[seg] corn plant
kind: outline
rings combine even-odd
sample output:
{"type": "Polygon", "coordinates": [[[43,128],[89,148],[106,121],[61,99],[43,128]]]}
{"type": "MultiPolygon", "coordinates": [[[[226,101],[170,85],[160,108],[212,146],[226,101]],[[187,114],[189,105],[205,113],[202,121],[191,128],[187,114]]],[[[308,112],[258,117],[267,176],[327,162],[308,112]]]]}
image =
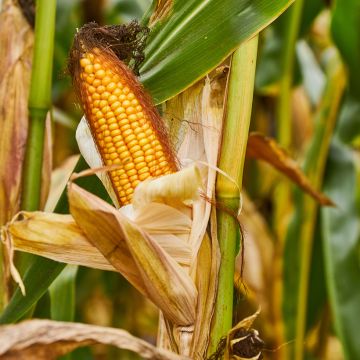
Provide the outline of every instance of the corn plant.
{"type": "MultiPolygon", "coordinates": [[[[173,1],[100,2],[68,3],[40,0],[34,5],[8,0],[2,3],[0,28],[3,76],[0,80],[2,141],[2,184],[0,211],[2,245],[0,354],[6,358],[97,358],[98,352],[82,347],[98,344],[112,345],[150,359],[356,359],[360,354],[356,333],[359,298],[356,283],[359,233],[357,167],[359,97],[357,76],[359,38],[352,28],[358,25],[359,1],[325,3],[319,0],[279,0],[173,1]],[[143,340],[140,328],[131,328],[138,337],[116,327],[130,328],[116,320],[131,312],[131,301],[136,308],[136,319],[146,319],[149,306],[158,330],[151,343],[143,340]],[[79,151],[81,156],[68,160],[51,174],[52,160],[79,151]],[[130,298],[125,311],[119,311],[117,299],[130,298]],[[116,283],[118,288],[105,295],[104,287],[116,283]],[[68,67],[66,78],[58,74],[68,67]],[[126,19],[127,24],[108,24],[126,19]],[[9,24],[14,23],[18,31],[14,33],[9,24]]],[[[108,349],[108,358],[127,358],[127,353],[108,349]]]]}

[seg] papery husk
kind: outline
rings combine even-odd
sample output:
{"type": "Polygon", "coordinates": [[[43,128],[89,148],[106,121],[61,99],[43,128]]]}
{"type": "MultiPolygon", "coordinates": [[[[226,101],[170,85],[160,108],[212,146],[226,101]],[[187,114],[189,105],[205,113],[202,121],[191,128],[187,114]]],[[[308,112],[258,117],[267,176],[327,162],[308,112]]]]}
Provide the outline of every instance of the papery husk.
{"type": "Polygon", "coordinates": [[[0,225],[6,224],[19,209],[22,171],[22,165],[24,157],[28,125],[28,101],[33,43],[33,32],[21,12],[15,1],[4,1],[0,15],[0,47],[1,51],[0,62],[0,181],[0,225]]]}
{"type": "Polygon", "coordinates": [[[26,359],[29,360],[54,360],[63,355],[79,347],[100,344],[111,345],[121,349],[129,350],[138,354],[144,359],[161,360],[190,360],[189,358],[175,354],[165,350],[157,348],[143,340],[135,337],[130,334],[125,330],[78,323],[65,322],[45,320],[31,320],[12,325],[0,326],[0,358],[4,360],[26,359]]]}
{"type": "Polygon", "coordinates": [[[68,190],[69,197],[70,211],[77,223],[89,239],[119,272],[125,277],[141,292],[149,297],[164,313],[173,323],[185,326],[194,323],[197,292],[191,279],[181,267],[156,241],[153,237],[143,231],[139,226],[113,207],[94,195],[82,189],[75,184],[70,183],[68,190]]]}
{"type": "MultiPolygon", "coordinates": [[[[192,208],[193,225],[191,231],[189,242],[192,248],[192,259],[190,271],[198,290],[197,314],[194,327],[191,333],[186,329],[176,329],[179,333],[180,352],[190,356],[195,359],[205,359],[209,339],[211,319],[213,314],[216,294],[218,271],[220,260],[217,238],[216,215],[214,211],[210,224],[211,234],[206,234],[212,206],[209,200],[213,200],[216,175],[216,167],[220,145],[223,114],[223,105],[226,81],[222,68],[218,71],[214,71],[211,76],[204,79],[166,103],[163,111],[170,126],[170,134],[179,141],[177,146],[179,158],[182,166],[191,163],[197,163],[201,168],[204,192],[202,198],[194,202],[192,208]]],[[[159,346],[166,346],[171,343],[172,334],[160,329],[163,335],[158,342],[159,346]]]]}

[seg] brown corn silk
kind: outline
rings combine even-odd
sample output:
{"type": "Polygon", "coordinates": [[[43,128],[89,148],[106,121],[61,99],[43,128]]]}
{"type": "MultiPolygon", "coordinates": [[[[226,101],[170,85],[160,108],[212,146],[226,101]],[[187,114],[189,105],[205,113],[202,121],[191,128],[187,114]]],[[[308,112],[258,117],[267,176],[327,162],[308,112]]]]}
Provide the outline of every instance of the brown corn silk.
{"type": "MultiPolygon", "coordinates": [[[[72,76],[74,85],[83,109],[95,143],[104,165],[118,165],[119,167],[109,172],[109,176],[120,205],[125,205],[131,202],[135,188],[141,181],[175,172],[177,168],[177,161],[171,145],[168,139],[168,133],[160,116],[151,100],[131,70],[120,60],[119,56],[123,58],[129,57],[127,52],[121,53],[121,48],[116,40],[120,31],[123,37],[126,32],[125,27],[100,27],[95,24],[87,24],[77,33],[70,55],[69,69],[72,76]]],[[[134,61],[139,60],[139,56],[134,61]]]]}

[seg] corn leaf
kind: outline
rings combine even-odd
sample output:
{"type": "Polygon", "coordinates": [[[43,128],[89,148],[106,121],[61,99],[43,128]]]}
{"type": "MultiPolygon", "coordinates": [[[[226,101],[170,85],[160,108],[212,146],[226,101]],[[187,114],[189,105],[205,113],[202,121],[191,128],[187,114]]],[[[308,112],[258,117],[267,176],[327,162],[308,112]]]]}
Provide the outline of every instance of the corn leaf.
{"type": "Polygon", "coordinates": [[[357,187],[355,169],[351,152],[342,144],[338,142],[333,142],[327,167],[325,182],[325,188],[339,205],[337,209],[322,209],[321,213],[325,262],[327,284],[331,307],[334,318],[335,329],[342,343],[346,359],[356,359],[360,357],[360,345],[357,334],[358,324],[358,317],[353,315],[358,313],[360,306],[360,288],[355,285],[360,277],[359,261],[358,252],[354,250],[358,247],[360,236],[359,215],[356,209],[355,195],[357,187]]]}
{"type": "Polygon", "coordinates": [[[290,0],[279,0],[272,2],[265,0],[254,0],[250,2],[246,0],[227,0],[220,2],[213,0],[206,1],[198,0],[190,0],[185,3],[179,0],[159,2],[154,1],[153,6],[154,11],[149,23],[152,29],[146,50],[146,58],[140,69],[141,80],[152,95],[157,104],[174,96],[188,87],[215,67],[243,42],[252,37],[269,24],[287,8],[294,1],[290,0]]]}
{"type": "Polygon", "coordinates": [[[14,325],[9,325],[0,327],[0,357],[4,360],[18,359],[37,360],[56,360],[58,356],[63,355],[79,347],[98,344],[112,345],[122,349],[126,349],[139,354],[143,359],[166,360],[185,360],[190,358],[177,355],[166,350],[157,348],[143,340],[139,339],[120,329],[75,323],[44,320],[30,320],[14,325]]]}

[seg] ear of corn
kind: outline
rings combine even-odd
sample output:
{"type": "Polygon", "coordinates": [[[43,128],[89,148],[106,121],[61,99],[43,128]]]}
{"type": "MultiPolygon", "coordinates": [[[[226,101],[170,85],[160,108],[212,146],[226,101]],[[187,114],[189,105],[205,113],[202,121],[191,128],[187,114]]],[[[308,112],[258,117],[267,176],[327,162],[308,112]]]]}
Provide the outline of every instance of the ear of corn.
{"type": "Polygon", "coordinates": [[[105,52],[104,55],[97,47],[83,53],[80,61],[79,77],[80,87],[80,95],[91,131],[104,165],[119,165],[119,168],[110,172],[110,178],[120,205],[125,205],[131,202],[135,187],[142,181],[150,178],[168,174],[176,171],[176,163],[175,158],[167,141],[165,132],[161,125],[161,119],[153,105],[149,101],[135,77],[131,72],[121,61],[105,52]]]}

